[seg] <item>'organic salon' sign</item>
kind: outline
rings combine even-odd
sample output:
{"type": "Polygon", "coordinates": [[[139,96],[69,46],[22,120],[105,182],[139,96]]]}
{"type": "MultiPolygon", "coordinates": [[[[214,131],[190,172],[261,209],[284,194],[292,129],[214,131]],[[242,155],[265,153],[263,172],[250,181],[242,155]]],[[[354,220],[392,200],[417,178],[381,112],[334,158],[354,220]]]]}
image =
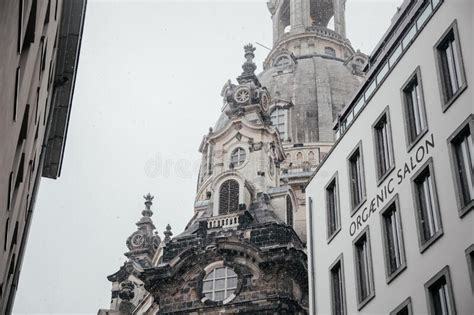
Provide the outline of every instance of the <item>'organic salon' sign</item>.
{"type": "Polygon", "coordinates": [[[430,137],[417,147],[410,159],[404,164],[403,168],[399,168],[394,176],[393,176],[387,181],[385,185],[380,188],[380,192],[373,198],[370,201],[361,211],[359,210],[357,215],[351,223],[349,228],[350,236],[354,236],[358,230],[362,228],[371,216],[371,215],[379,210],[387,200],[389,200],[398,186],[401,185],[425,158],[430,152],[430,148],[434,148],[435,145],[433,133],[430,137]]]}

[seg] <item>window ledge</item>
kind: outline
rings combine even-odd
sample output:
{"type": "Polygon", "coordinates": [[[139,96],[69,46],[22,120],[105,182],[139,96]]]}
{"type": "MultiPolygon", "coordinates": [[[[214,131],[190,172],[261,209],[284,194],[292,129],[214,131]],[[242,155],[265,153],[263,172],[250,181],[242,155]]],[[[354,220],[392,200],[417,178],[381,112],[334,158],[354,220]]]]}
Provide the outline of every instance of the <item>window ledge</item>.
{"type": "Polygon", "coordinates": [[[421,255],[423,253],[440,238],[444,233],[442,227],[438,232],[434,234],[431,238],[420,245],[420,251],[421,255]]]}
{"type": "Polygon", "coordinates": [[[448,101],[444,101],[443,103],[442,110],[443,113],[447,111],[451,106],[460,96],[466,90],[468,86],[466,82],[463,83],[463,84],[458,90],[448,101]]]}
{"type": "Polygon", "coordinates": [[[469,212],[474,209],[474,199],[473,199],[463,207],[462,208],[458,210],[459,217],[462,218],[469,212]]]}

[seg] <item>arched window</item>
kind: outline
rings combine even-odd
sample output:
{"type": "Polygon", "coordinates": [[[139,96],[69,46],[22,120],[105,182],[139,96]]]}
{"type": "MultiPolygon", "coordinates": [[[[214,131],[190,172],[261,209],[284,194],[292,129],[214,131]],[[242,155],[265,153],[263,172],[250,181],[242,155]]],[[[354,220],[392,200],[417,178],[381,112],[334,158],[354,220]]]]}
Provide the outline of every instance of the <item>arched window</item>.
{"type": "Polygon", "coordinates": [[[286,140],[287,138],[287,109],[275,108],[271,113],[271,119],[272,123],[277,129],[279,133],[282,140],[286,140]]]}
{"type": "Polygon", "coordinates": [[[310,161],[314,161],[315,159],[315,155],[313,151],[310,151],[308,154],[308,160],[310,161]]]}
{"type": "Polygon", "coordinates": [[[286,199],[286,219],[287,225],[293,226],[293,207],[292,202],[290,196],[287,196],[286,199]]]}
{"type": "Polygon", "coordinates": [[[330,47],[325,47],[325,54],[333,57],[336,57],[336,52],[334,48],[330,47]]]}
{"type": "Polygon", "coordinates": [[[287,152],[286,157],[287,162],[291,162],[292,158],[289,152],[288,154],[287,152]]]}
{"type": "Polygon", "coordinates": [[[297,155],[297,161],[302,161],[303,159],[303,154],[300,152],[298,152],[297,155]]]}
{"type": "Polygon", "coordinates": [[[246,158],[246,151],[242,148],[240,147],[233,150],[231,156],[231,162],[235,168],[236,167],[240,166],[245,162],[246,158]]]}
{"type": "Polygon", "coordinates": [[[231,179],[226,181],[221,185],[219,193],[219,214],[226,214],[232,212],[238,211],[239,207],[239,183],[235,180],[231,179]]]}

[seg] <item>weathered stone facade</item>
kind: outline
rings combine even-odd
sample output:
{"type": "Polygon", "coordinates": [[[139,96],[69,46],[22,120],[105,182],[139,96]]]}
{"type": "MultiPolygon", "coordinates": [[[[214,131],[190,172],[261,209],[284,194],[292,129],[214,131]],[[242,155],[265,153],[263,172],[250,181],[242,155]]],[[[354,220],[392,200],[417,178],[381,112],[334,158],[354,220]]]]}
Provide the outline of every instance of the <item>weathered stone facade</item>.
{"type": "Polygon", "coordinates": [[[126,264],[120,272],[108,278],[113,282],[115,296],[112,307],[116,312],[141,314],[308,314],[308,286],[307,259],[305,251],[306,223],[304,193],[301,188],[333,143],[332,124],[361,82],[366,56],[354,50],[345,36],[344,1],[301,0],[283,1],[273,0],[268,3],[274,24],[275,36],[274,47],[264,63],[264,72],[257,76],[254,61],[255,48],[251,45],[245,46],[245,61],[242,74],[237,78],[237,85],[228,80],[221,92],[224,104],[221,117],[203,138],[199,150],[202,156],[193,216],[183,232],[171,239],[170,230],[150,259],[153,264],[126,264]],[[328,22],[335,16],[335,31],[328,29],[328,22]]]}

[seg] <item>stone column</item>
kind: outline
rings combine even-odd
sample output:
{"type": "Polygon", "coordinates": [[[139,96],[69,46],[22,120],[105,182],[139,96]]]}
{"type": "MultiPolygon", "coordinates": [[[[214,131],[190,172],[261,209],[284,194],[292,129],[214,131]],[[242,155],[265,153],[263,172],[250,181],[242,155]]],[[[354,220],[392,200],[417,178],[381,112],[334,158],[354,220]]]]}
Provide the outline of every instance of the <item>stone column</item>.
{"type": "Polygon", "coordinates": [[[291,33],[299,33],[304,32],[307,26],[309,26],[310,16],[310,0],[290,0],[290,13],[291,29],[291,33]]]}
{"type": "Polygon", "coordinates": [[[334,12],[334,22],[335,32],[342,36],[344,38],[346,38],[345,15],[345,8],[346,0],[333,0],[334,12]]]}

